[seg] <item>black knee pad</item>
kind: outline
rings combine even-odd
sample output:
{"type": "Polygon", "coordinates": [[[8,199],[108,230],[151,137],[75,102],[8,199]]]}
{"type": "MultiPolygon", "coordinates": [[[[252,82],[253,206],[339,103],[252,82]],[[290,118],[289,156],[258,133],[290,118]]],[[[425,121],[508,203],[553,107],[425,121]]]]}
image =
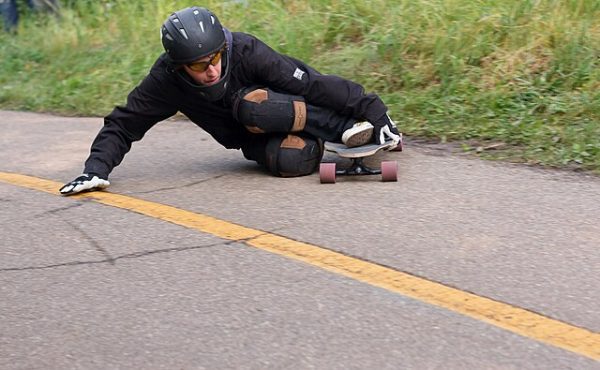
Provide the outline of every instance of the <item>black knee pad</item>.
{"type": "Polygon", "coordinates": [[[303,97],[299,96],[277,93],[265,88],[249,88],[241,91],[234,108],[234,113],[238,121],[244,125],[249,132],[256,133],[277,133],[298,132],[304,129],[306,122],[306,104],[303,97]]]}
{"type": "Polygon", "coordinates": [[[323,142],[319,139],[303,134],[296,135],[291,134],[287,135],[279,135],[271,137],[266,146],[266,166],[274,175],[284,177],[292,177],[308,175],[314,172],[317,168],[323,156],[323,142]]]}

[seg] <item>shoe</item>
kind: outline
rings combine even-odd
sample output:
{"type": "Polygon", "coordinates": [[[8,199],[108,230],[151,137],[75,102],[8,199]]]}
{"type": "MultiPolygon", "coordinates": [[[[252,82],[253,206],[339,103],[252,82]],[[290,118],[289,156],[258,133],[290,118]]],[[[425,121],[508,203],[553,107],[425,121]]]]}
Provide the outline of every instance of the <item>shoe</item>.
{"type": "Polygon", "coordinates": [[[369,143],[373,141],[373,132],[374,126],[370,123],[366,121],[355,123],[352,127],[344,131],[341,139],[344,144],[348,147],[355,147],[364,145],[369,143]]]}

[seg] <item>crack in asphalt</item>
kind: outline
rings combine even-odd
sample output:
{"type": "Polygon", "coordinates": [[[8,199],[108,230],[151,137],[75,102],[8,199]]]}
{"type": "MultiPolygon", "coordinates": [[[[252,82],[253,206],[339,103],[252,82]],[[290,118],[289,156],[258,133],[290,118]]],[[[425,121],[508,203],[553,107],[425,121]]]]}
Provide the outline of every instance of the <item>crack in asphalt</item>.
{"type": "MultiPolygon", "coordinates": [[[[60,219],[65,223],[82,235],[85,240],[97,251],[101,253],[105,257],[105,261],[106,261],[114,266],[114,259],[108,251],[104,248],[91,236],[84,230],[80,227],[73,223],[65,219],[60,219]]],[[[45,212],[37,217],[41,217],[48,214],[53,215],[63,211],[68,210],[82,206],[85,202],[81,201],[64,207],[55,208],[45,212]]]]}
{"type": "Polygon", "coordinates": [[[74,224],[66,220],[62,220],[67,224],[77,231],[99,252],[106,257],[106,261],[112,265],[116,264],[115,263],[114,259],[108,251],[104,248],[92,237],[88,234],[81,228],[74,224]]]}
{"type": "MultiPolygon", "coordinates": [[[[222,242],[199,246],[181,247],[167,248],[143,251],[126,254],[114,257],[93,238],[81,228],[68,220],[60,219],[79,233],[93,246],[95,250],[101,253],[105,258],[98,260],[76,261],[66,262],[47,265],[35,266],[14,267],[0,268],[0,273],[7,272],[12,272],[53,269],[57,268],[86,265],[103,264],[109,264],[114,266],[118,260],[125,259],[135,259],[163,253],[169,253],[212,248],[222,246],[228,246],[237,243],[244,243],[270,233],[264,232],[253,237],[234,240],[229,240],[222,242]]],[[[54,216],[63,211],[79,207],[90,201],[86,199],[82,199],[75,203],[64,207],[55,208],[33,217],[37,218],[49,214],[54,216]]],[[[177,187],[158,189],[146,192],[146,193],[192,186],[204,182],[221,177],[226,175],[220,175],[211,178],[177,187]]],[[[1,202],[5,199],[0,199],[1,202]]]]}
{"type": "Polygon", "coordinates": [[[193,186],[216,179],[226,176],[222,174],[198,181],[178,186],[160,188],[146,191],[133,192],[132,194],[148,194],[161,191],[180,189],[193,186]]]}
{"type": "Polygon", "coordinates": [[[37,270],[51,269],[63,267],[100,264],[107,264],[115,265],[117,260],[126,259],[134,259],[141,258],[157,254],[179,252],[202,249],[212,248],[222,246],[228,246],[235,243],[242,243],[246,240],[233,240],[229,241],[198,246],[180,247],[166,248],[154,250],[143,251],[131,253],[99,260],[79,261],[75,261],[55,264],[40,266],[13,267],[11,268],[0,268],[0,273],[7,272],[37,270]]]}
{"type": "Polygon", "coordinates": [[[52,215],[63,211],[79,207],[83,205],[84,203],[81,201],[75,203],[64,207],[61,207],[49,210],[40,215],[36,217],[40,217],[47,214],[52,214],[52,215]]]}

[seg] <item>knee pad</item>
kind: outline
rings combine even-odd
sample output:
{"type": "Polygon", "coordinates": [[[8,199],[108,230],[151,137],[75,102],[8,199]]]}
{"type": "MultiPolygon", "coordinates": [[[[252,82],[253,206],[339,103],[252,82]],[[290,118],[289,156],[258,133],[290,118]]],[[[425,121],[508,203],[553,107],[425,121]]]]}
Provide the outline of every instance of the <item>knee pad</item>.
{"type": "Polygon", "coordinates": [[[293,135],[291,134],[286,136],[282,135],[273,136],[268,142],[266,146],[266,166],[273,175],[284,177],[292,177],[308,175],[314,172],[317,168],[323,156],[323,142],[319,139],[306,135],[293,135]]]}
{"type": "Polygon", "coordinates": [[[299,96],[277,93],[265,88],[252,88],[243,90],[239,93],[239,97],[234,109],[234,113],[238,121],[245,126],[247,130],[253,133],[273,133],[278,132],[282,133],[303,131],[306,123],[306,104],[303,97],[299,96]]]}

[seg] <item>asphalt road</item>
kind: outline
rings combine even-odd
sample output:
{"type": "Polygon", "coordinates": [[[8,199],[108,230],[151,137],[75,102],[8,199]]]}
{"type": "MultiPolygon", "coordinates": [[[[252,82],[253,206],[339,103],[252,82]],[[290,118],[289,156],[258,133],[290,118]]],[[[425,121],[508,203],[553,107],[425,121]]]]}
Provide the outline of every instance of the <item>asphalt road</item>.
{"type": "MultiPolygon", "coordinates": [[[[271,178],[237,151],[226,150],[188,121],[166,121],[154,127],[113,172],[109,192],[183,210],[225,221],[225,228],[243,226],[292,241],[292,250],[300,242],[359,261],[357,271],[374,265],[453,289],[449,295],[469,294],[520,310],[525,326],[522,333],[478,317],[483,305],[460,311],[379,285],[377,272],[369,282],[325,268],[310,256],[302,261],[249,245],[245,240],[229,240],[218,232],[205,232],[86,198],[64,197],[0,179],[0,369],[204,369],[600,369],[600,178],[580,174],[483,161],[408,142],[403,153],[386,153],[376,158],[398,159],[400,181],[381,183],[376,177],[345,178],[332,185],[319,184],[318,175],[291,179],[271,178]],[[537,331],[523,311],[540,316],[543,329],[560,322],[574,329],[564,336],[582,351],[566,348],[546,329],[537,331]]],[[[80,174],[91,142],[102,124],[101,118],[72,118],[0,110],[0,175],[19,174],[63,184],[80,174]]],[[[325,160],[343,162],[328,154],[325,160]]]]}

